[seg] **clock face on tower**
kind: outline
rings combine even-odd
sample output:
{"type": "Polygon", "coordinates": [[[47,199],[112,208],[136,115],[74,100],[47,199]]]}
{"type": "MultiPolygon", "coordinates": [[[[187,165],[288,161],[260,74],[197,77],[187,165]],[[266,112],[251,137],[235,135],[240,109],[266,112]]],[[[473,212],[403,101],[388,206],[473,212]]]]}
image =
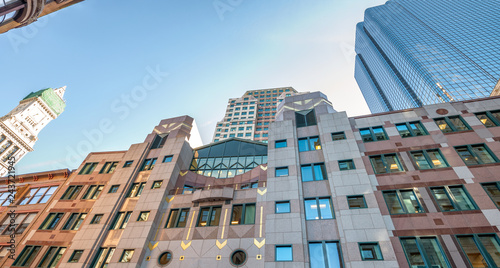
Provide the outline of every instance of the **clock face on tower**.
{"type": "Polygon", "coordinates": [[[29,114],[32,119],[37,123],[38,123],[43,120],[43,119],[45,116],[43,112],[38,108],[36,107],[32,107],[30,110],[29,114]]]}

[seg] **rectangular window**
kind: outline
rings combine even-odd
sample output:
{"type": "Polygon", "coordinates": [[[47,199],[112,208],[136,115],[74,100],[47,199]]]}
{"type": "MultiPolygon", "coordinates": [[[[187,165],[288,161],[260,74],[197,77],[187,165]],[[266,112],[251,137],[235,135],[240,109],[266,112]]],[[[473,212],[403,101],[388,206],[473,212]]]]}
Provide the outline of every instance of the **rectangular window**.
{"type": "Polygon", "coordinates": [[[222,208],[219,206],[215,207],[205,207],[200,209],[200,210],[197,227],[211,226],[218,226],[219,224],[222,208]]]}
{"type": "Polygon", "coordinates": [[[404,171],[404,170],[401,164],[397,155],[395,154],[383,154],[385,155],[370,156],[370,161],[374,170],[375,174],[381,174],[399,172],[404,171]]]}
{"type": "Polygon", "coordinates": [[[275,260],[276,262],[289,261],[293,261],[293,254],[292,245],[276,245],[275,248],[275,260]]]}
{"type": "Polygon", "coordinates": [[[133,183],[127,195],[127,197],[137,197],[141,195],[143,190],[146,183],[147,182],[143,182],[141,183],[133,183]]]}
{"type": "Polygon", "coordinates": [[[49,213],[49,214],[42,224],[39,228],[41,230],[54,230],[57,224],[61,219],[63,217],[64,213],[49,213]]]}
{"type": "Polygon", "coordinates": [[[389,210],[389,214],[402,214],[421,213],[425,212],[422,207],[414,191],[410,189],[406,190],[401,190],[383,191],[383,196],[389,210]]]}
{"type": "Polygon", "coordinates": [[[254,204],[241,204],[239,205],[233,205],[232,212],[231,221],[231,225],[248,224],[253,224],[255,223],[255,219],[256,205],[254,204]]]}
{"type": "Polygon", "coordinates": [[[27,267],[31,266],[31,264],[41,249],[41,246],[36,246],[26,245],[21,252],[15,261],[14,260],[13,266],[27,267]]]}
{"type": "Polygon", "coordinates": [[[472,267],[500,267],[500,242],[498,236],[495,234],[473,234],[469,235],[457,235],[457,239],[459,242],[463,251],[472,267]]]}
{"type": "Polygon", "coordinates": [[[334,218],[333,208],[332,203],[330,197],[320,197],[314,198],[305,199],[305,208],[306,220],[330,219],[334,218]]]}
{"type": "Polygon", "coordinates": [[[68,263],[77,263],[81,257],[83,253],[83,250],[74,250],[68,261],[68,263]]]}
{"type": "Polygon", "coordinates": [[[470,145],[460,146],[455,147],[455,149],[466,165],[488,164],[498,162],[497,158],[493,155],[487,146],[483,144],[478,144],[474,145],[470,145]]]}
{"type": "Polygon", "coordinates": [[[288,167],[276,167],[275,170],[275,177],[286,176],[290,175],[289,174],[288,167]]]}
{"type": "Polygon", "coordinates": [[[133,160],[128,160],[130,161],[126,161],[124,164],[123,168],[125,168],[129,167],[133,164],[133,160]]]}
{"type": "Polygon", "coordinates": [[[296,118],[296,126],[298,127],[302,127],[315,125],[317,124],[315,115],[314,110],[315,109],[310,109],[312,110],[307,110],[295,112],[296,118]]]}
{"type": "Polygon", "coordinates": [[[285,213],[289,213],[291,212],[290,205],[290,201],[279,201],[275,203],[275,213],[278,214],[285,213]]]}
{"type": "Polygon", "coordinates": [[[370,142],[377,141],[388,140],[388,138],[382,126],[378,126],[376,127],[362,128],[358,130],[360,134],[363,142],[370,142]]]}
{"type": "Polygon", "coordinates": [[[38,213],[16,213],[14,214],[10,214],[14,216],[15,217],[5,217],[4,221],[1,223],[0,228],[0,233],[3,235],[22,234],[27,228],[31,223],[37,214],[38,213]],[[9,226],[11,224],[11,220],[14,220],[13,225],[9,226]]]}
{"type": "Polygon", "coordinates": [[[383,258],[381,250],[379,244],[376,242],[372,242],[370,243],[359,243],[359,247],[361,255],[363,261],[368,261],[383,260],[383,258]]]}
{"type": "Polygon", "coordinates": [[[14,191],[12,194],[9,190],[9,192],[0,192],[0,202],[1,206],[7,206],[11,204],[11,202],[14,202],[16,192],[14,191]]]}
{"type": "Polygon", "coordinates": [[[115,250],[115,248],[100,248],[97,254],[90,267],[93,268],[103,268],[107,267],[110,262],[115,250]]]}
{"type": "Polygon", "coordinates": [[[104,187],[104,185],[92,185],[88,187],[87,192],[83,195],[82,199],[97,199],[102,191],[104,187]]]}
{"type": "Polygon", "coordinates": [[[367,208],[367,205],[365,199],[363,195],[356,195],[354,196],[347,196],[347,198],[349,209],[354,209],[367,208]]]}
{"type": "Polygon", "coordinates": [[[162,148],[164,145],[168,136],[168,134],[157,134],[154,139],[152,143],[151,148],[152,149],[162,148]]]}
{"type": "Polygon", "coordinates": [[[170,228],[185,227],[188,219],[189,209],[190,208],[185,208],[181,209],[171,209],[168,220],[167,221],[166,228],[170,228]]]}
{"type": "Polygon", "coordinates": [[[76,199],[76,198],[82,189],[84,187],[81,185],[70,185],[60,199],[63,200],[72,200],[76,199]]]}
{"type": "Polygon", "coordinates": [[[340,160],[338,161],[339,169],[342,170],[350,170],[355,169],[355,167],[354,163],[352,159],[348,159],[350,160],[340,160]]]}
{"type": "Polygon", "coordinates": [[[139,216],[137,220],[138,221],[147,221],[148,217],[149,217],[150,211],[141,211],[139,216]]]}
{"type": "Polygon", "coordinates": [[[163,163],[170,162],[172,161],[173,157],[173,155],[168,155],[164,157],[163,162],[163,163]]]}
{"type": "Polygon", "coordinates": [[[341,131],[343,132],[335,132],[331,134],[332,136],[332,140],[335,141],[340,140],[344,140],[346,139],[345,132],[341,131]]]}
{"type": "Polygon", "coordinates": [[[102,168],[99,173],[102,174],[106,174],[113,173],[117,166],[118,162],[106,162],[102,168]]]}
{"type": "Polygon", "coordinates": [[[423,126],[419,121],[414,121],[416,122],[409,122],[397,124],[395,124],[397,130],[402,138],[419,136],[426,135],[428,134],[424,127],[423,126]]]}
{"type": "Polygon", "coordinates": [[[98,164],[99,163],[86,163],[81,170],[80,169],[79,175],[82,175],[91,174],[95,168],[98,164]]]}
{"type": "Polygon", "coordinates": [[[131,260],[134,253],[134,250],[132,249],[128,249],[124,250],[121,257],[119,262],[125,263],[129,263],[131,260]]]}
{"type": "Polygon", "coordinates": [[[99,224],[103,217],[103,214],[95,214],[90,223],[91,224],[99,224]]]}
{"type": "Polygon", "coordinates": [[[478,119],[487,127],[491,127],[500,126],[500,111],[486,111],[488,112],[477,113],[475,114],[478,119]]]}
{"type": "Polygon", "coordinates": [[[64,247],[49,247],[49,248],[40,262],[37,267],[56,267],[58,262],[62,257],[66,250],[66,248],[64,247]]]}
{"type": "Polygon", "coordinates": [[[112,224],[110,229],[113,230],[120,229],[124,229],[126,226],[129,220],[132,213],[133,212],[118,212],[112,224]]]}
{"type": "Polygon", "coordinates": [[[78,230],[87,215],[87,213],[72,213],[66,222],[61,230],[78,230]]]}
{"type": "Polygon", "coordinates": [[[344,267],[342,260],[341,248],[338,241],[317,241],[315,242],[309,242],[309,250],[310,268],[339,268],[344,267]]]}
{"type": "Polygon", "coordinates": [[[448,117],[438,118],[434,119],[439,128],[441,129],[443,133],[447,133],[454,132],[469,130],[471,129],[460,116],[452,116],[448,117]]]}
{"type": "Polygon", "coordinates": [[[405,238],[400,238],[401,243],[408,262],[410,267],[433,267],[450,268],[446,257],[436,237],[407,237],[405,238]]]}
{"type": "Polygon", "coordinates": [[[154,181],[152,185],[151,189],[157,189],[161,187],[162,183],[162,181],[160,180],[158,181],[154,181]]]}
{"type": "Polygon", "coordinates": [[[45,203],[47,202],[58,187],[56,186],[52,186],[50,187],[31,188],[29,192],[20,203],[19,205],[32,204],[40,204],[45,203]]]}
{"type": "Polygon", "coordinates": [[[299,138],[298,141],[299,152],[308,151],[319,150],[322,148],[321,145],[320,140],[318,136],[313,136],[311,137],[299,138]]]}
{"type": "Polygon", "coordinates": [[[276,150],[278,148],[283,148],[287,147],[287,140],[279,140],[275,141],[275,146],[276,150]]]}
{"type": "Polygon", "coordinates": [[[414,151],[410,152],[411,155],[413,160],[419,169],[422,170],[438,168],[448,167],[448,165],[445,159],[440,152],[439,149],[431,149],[433,150],[428,150],[414,151]]]}
{"type": "Polygon", "coordinates": [[[305,182],[310,181],[314,181],[323,180],[327,179],[325,165],[324,167],[324,163],[316,163],[314,164],[302,165],[301,168],[302,181],[305,182]]]}
{"type": "Polygon", "coordinates": [[[153,158],[149,159],[145,159],[143,164],[140,170],[140,171],[151,170],[153,169],[155,164],[157,160],[157,158],[153,158]]]}
{"type": "Polygon", "coordinates": [[[477,209],[475,204],[462,185],[458,185],[454,186],[450,186],[432,187],[430,188],[433,195],[441,210],[442,211],[451,211],[472,210],[477,209]]]}
{"type": "Polygon", "coordinates": [[[482,186],[487,193],[498,208],[500,208],[500,182],[494,182],[492,183],[483,183],[482,186]]]}
{"type": "Polygon", "coordinates": [[[111,189],[107,192],[110,193],[116,193],[119,188],[119,185],[113,185],[109,188],[111,189]]]}

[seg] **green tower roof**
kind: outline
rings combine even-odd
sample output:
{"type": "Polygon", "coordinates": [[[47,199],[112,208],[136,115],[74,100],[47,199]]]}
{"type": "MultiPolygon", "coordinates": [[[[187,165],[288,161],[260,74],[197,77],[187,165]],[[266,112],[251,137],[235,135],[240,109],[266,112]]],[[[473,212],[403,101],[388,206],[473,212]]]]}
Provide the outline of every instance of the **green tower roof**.
{"type": "Polygon", "coordinates": [[[38,90],[40,91],[30,93],[30,94],[23,99],[24,100],[32,98],[36,98],[41,97],[42,100],[49,106],[52,111],[58,115],[60,115],[64,110],[66,106],[65,102],[56,94],[52,88],[45,88],[47,89],[38,90]]]}

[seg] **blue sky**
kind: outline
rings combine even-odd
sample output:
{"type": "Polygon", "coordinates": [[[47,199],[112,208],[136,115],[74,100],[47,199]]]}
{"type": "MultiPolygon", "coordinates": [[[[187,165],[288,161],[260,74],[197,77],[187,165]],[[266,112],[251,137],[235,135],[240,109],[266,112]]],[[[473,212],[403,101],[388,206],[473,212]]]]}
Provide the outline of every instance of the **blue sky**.
{"type": "Polygon", "coordinates": [[[188,114],[196,119],[203,141],[207,144],[211,139],[216,121],[223,117],[228,98],[241,96],[246,90],[290,86],[300,91],[323,91],[338,111],[347,111],[349,116],[368,114],[368,109],[353,77],[355,24],[363,19],[364,9],[386,2],[377,0],[300,0],[201,0],[137,1],[121,0],[119,5],[114,1],[88,0],[45,17],[29,26],[0,35],[1,75],[2,81],[0,115],[8,113],[30,92],[49,87],[67,86],[65,112],[42,131],[34,148],[17,166],[18,174],[61,168],[76,168],[90,151],[127,150],[131,144],[142,142],[161,119],[188,114]],[[111,126],[104,130],[99,126],[104,122],[111,126]],[[139,91],[137,87],[146,87],[150,90],[139,91]]]}

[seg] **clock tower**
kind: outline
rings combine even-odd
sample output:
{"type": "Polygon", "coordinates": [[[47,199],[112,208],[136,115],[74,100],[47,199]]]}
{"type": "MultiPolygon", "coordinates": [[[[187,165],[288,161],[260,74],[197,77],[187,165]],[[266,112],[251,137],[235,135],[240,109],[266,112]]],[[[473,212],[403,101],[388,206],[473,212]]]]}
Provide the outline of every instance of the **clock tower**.
{"type": "Polygon", "coordinates": [[[18,106],[6,115],[0,118],[0,177],[7,175],[8,161],[9,157],[14,156],[16,164],[27,152],[33,151],[33,147],[38,138],[38,133],[51,121],[59,116],[63,112],[66,105],[63,96],[67,87],[62,87],[54,89],[50,88],[31,93],[22,100],[20,102],[18,106]]]}

